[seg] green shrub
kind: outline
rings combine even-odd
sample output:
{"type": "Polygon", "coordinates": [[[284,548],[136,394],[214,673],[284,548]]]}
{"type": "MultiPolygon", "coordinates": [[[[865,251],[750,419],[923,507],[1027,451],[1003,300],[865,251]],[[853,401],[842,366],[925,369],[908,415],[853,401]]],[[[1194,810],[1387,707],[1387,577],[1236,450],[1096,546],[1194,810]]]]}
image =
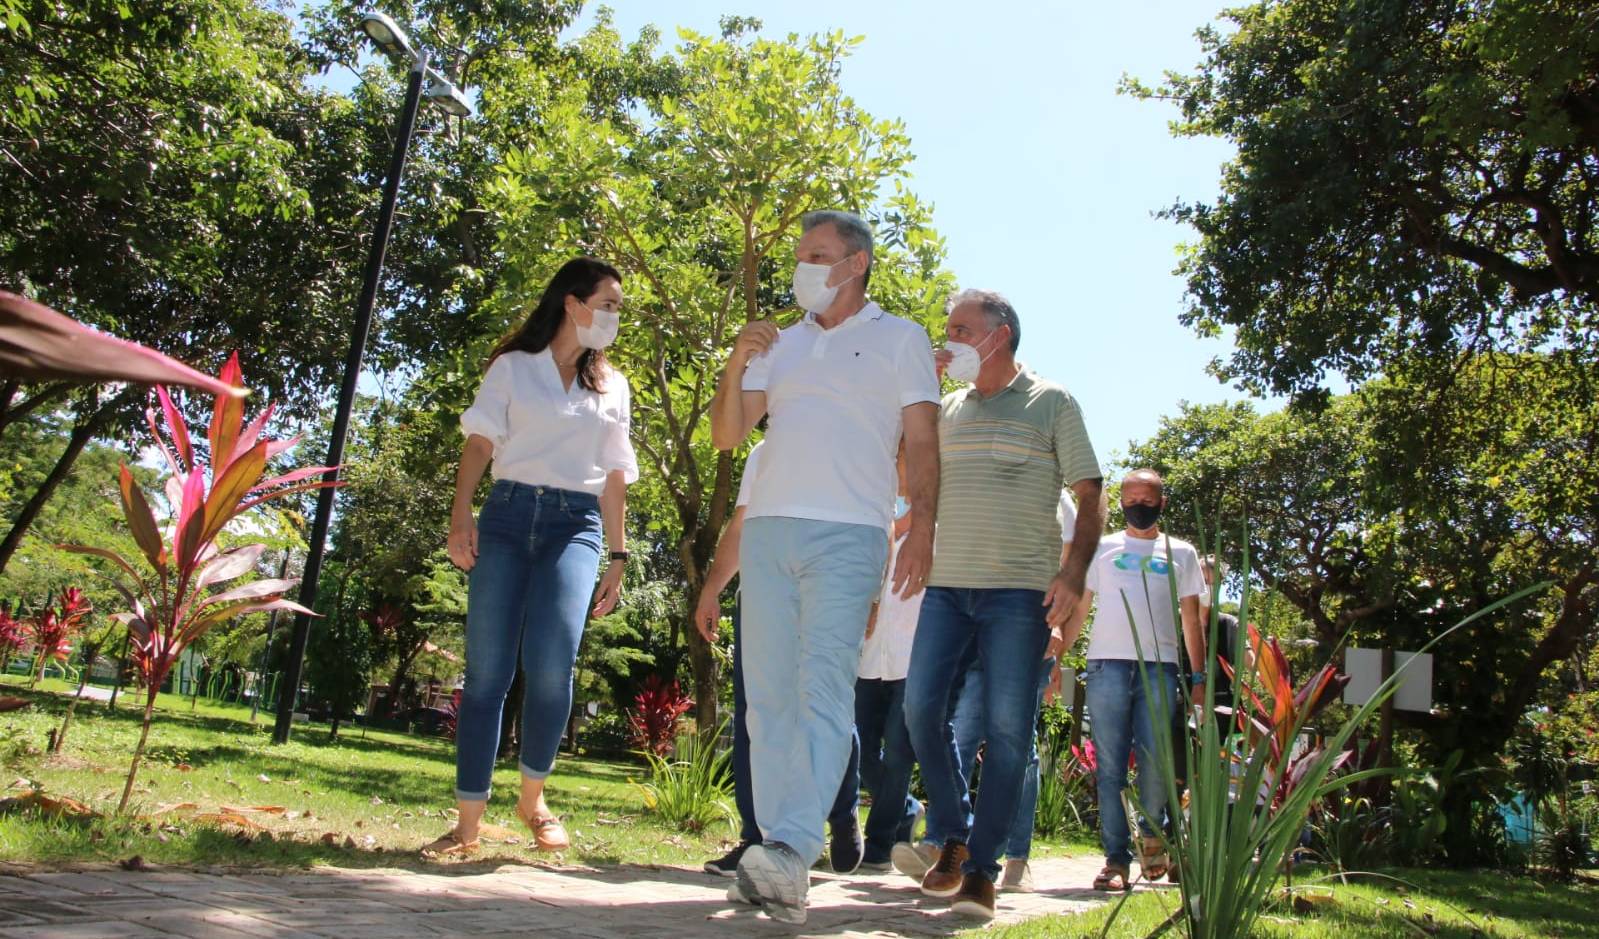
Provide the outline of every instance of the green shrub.
{"type": "Polygon", "coordinates": [[[715,736],[706,741],[696,734],[684,734],[677,738],[674,757],[670,759],[649,751],[643,752],[651,771],[650,782],[639,786],[647,809],[655,813],[665,822],[686,831],[699,832],[718,820],[734,819],[731,751],[716,749],[715,736]]]}

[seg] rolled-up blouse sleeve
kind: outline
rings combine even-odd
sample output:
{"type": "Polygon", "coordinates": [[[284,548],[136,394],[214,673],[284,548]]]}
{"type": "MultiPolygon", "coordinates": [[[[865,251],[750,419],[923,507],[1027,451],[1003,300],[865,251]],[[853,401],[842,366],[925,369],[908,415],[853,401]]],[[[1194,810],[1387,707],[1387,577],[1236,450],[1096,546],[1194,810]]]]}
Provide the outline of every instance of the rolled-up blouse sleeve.
{"type": "Polygon", "coordinates": [[[609,380],[618,383],[618,401],[615,416],[605,415],[607,425],[603,433],[599,458],[600,466],[606,473],[622,470],[625,483],[631,484],[639,478],[639,470],[635,451],[630,439],[631,413],[630,389],[624,376],[613,371],[609,380]]]}
{"type": "Polygon", "coordinates": [[[502,355],[491,364],[472,404],[462,415],[460,421],[464,436],[476,434],[490,440],[496,454],[502,449],[509,437],[509,408],[512,391],[511,363],[509,357],[502,355]]]}

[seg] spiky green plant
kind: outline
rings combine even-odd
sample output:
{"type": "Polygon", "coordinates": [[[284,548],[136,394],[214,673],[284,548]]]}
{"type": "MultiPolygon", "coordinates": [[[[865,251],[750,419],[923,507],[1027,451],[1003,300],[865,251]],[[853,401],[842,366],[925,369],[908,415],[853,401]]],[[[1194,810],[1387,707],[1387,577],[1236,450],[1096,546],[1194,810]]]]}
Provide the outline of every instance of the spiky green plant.
{"type": "MultiPolygon", "coordinates": [[[[1142,648],[1138,650],[1144,694],[1169,706],[1181,705],[1195,713],[1197,730],[1174,742],[1168,722],[1154,721],[1159,749],[1170,754],[1174,745],[1186,747],[1188,810],[1175,810],[1166,849],[1181,873],[1181,905],[1150,936],[1179,925],[1190,939],[1242,939],[1250,934],[1285,873],[1286,865],[1317,801],[1342,788],[1387,772],[1383,769],[1336,773],[1349,758],[1348,742],[1396,691],[1414,658],[1393,672],[1370,699],[1316,745],[1296,755],[1293,745],[1317,708],[1316,700],[1328,692],[1329,665],[1302,688],[1294,688],[1284,665],[1264,644],[1256,645],[1253,657],[1245,654],[1245,630],[1239,630],[1233,650],[1218,651],[1220,578],[1212,585],[1203,698],[1192,698],[1184,681],[1177,702],[1165,701],[1166,693],[1142,667],[1142,648]],[[1216,720],[1215,680],[1224,665],[1234,673],[1235,705],[1227,733],[1216,720]]],[[[1433,638],[1419,651],[1428,652],[1465,625],[1549,587],[1547,582],[1520,591],[1485,607],[1433,638]]],[[[1182,805],[1173,760],[1165,759],[1139,771],[1160,772],[1171,807],[1182,805]]],[[[1240,572],[1245,589],[1238,615],[1241,624],[1250,622],[1248,538],[1241,539],[1245,546],[1240,572]]],[[[1169,578],[1173,622],[1181,622],[1175,578],[1169,578]]],[[[1115,913],[1106,920],[1101,936],[1109,936],[1115,913]]],[[[1130,619],[1135,615],[1126,597],[1122,598],[1130,619]]]]}

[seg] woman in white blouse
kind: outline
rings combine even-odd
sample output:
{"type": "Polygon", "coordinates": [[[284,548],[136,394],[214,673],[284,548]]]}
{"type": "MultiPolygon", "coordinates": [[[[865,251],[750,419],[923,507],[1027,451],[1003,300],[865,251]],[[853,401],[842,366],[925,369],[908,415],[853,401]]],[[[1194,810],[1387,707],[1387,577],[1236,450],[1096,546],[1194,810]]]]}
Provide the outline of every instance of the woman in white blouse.
{"type": "Polygon", "coordinates": [[[629,436],[630,395],[626,378],[607,364],[602,350],[616,337],[622,298],[620,272],[593,258],[577,258],[563,265],[522,327],[496,347],[477,397],[461,419],[466,442],[457,479],[448,543],[451,560],[469,573],[465,683],[457,724],[457,826],[423,850],[429,856],[469,853],[476,848],[500,736],[501,715],[519,652],[525,677],[520,756],[521,784],[517,814],[532,830],[539,849],[560,850],[570,844],[566,832],[545,801],[544,791],[571,708],[573,668],[587,616],[608,614],[617,603],[625,561],[625,489],[639,474],[629,436]],[[476,521],[471,500],[490,461],[495,482],[476,521]],[[595,588],[602,552],[602,528],[610,559],[595,588]]]}

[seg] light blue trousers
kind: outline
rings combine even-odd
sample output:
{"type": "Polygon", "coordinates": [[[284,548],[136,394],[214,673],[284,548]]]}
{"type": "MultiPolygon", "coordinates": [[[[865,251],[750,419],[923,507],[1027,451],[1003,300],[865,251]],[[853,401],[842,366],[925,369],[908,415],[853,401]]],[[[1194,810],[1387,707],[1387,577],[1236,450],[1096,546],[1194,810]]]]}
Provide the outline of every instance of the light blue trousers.
{"type": "Polygon", "coordinates": [[[786,843],[810,866],[822,854],[824,821],[838,791],[851,752],[856,673],[868,615],[882,583],[888,552],[887,531],[871,526],[779,517],[754,517],[746,522],[741,543],[741,642],[755,814],[764,840],[786,843]]]}

